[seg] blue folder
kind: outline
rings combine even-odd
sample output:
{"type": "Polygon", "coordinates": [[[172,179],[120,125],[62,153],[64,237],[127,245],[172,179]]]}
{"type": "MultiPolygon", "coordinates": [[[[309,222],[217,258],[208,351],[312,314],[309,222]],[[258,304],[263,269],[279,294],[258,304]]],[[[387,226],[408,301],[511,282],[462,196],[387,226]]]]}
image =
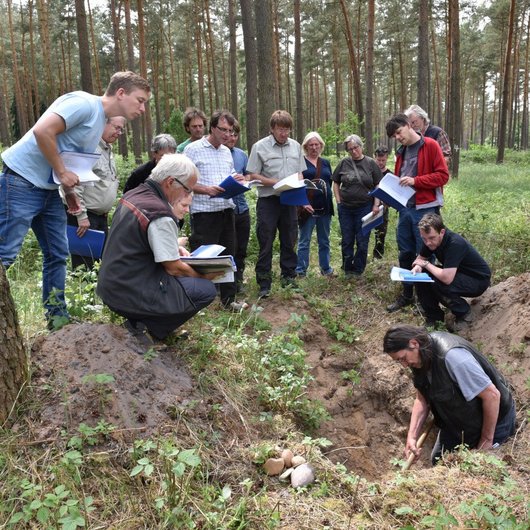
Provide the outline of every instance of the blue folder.
{"type": "Polygon", "coordinates": [[[240,183],[230,175],[219,184],[219,186],[226,190],[222,193],[209,198],[216,198],[231,199],[231,198],[246,192],[251,188],[240,183]]]}
{"type": "Polygon", "coordinates": [[[67,225],[67,235],[70,254],[78,255],[95,259],[101,258],[103,247],[105,240],[105,234],[103,231],[88,229],[81,239],[77,234],[77,227],[69,225],[67,225]]]}

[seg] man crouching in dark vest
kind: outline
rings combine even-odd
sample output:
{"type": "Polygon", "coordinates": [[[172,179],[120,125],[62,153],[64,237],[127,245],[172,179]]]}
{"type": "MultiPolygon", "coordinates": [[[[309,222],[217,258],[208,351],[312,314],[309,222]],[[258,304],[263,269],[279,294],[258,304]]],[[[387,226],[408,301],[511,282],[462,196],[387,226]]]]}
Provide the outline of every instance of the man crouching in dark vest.
{"type": "Polygon", "coordinates": [[[180,260],[180,256],[190,254],[178,242],[178,222],[189,209],[193,186],[197,183],[198,170],[191,160],[181,154],[166,154],[160,161],[144,183],[124,195],[114,215],[109,235],[102,258],[97,287],[97,293],[112,310],[127,319],[125,326],[138,340],[145,352],[153,345],[151,338],[162,340],[203,308],[210,304],[216,296],[216,289],[212,281],[217,274],[201,275],[180,260]]]}
{"type": "Polygon", "coordinates": [[[472,344],[460,337],[446,332],[427,332],[425,328],[406,325],[397,325],[386,332],[383,344],[384,351],[403,366],[411,368],[416,395],[413,406],[404,454],[407,459],[412,452],[417,459],[421,450],[416,446],[429,411],[433,413],[435,423],[440,429],[431,457],[433,466],[445,451],[452,451],[458,446],[464,444],[473,449],[489,450],[505,442],[515,431],[515,405],[505,379],[472,344]]]}

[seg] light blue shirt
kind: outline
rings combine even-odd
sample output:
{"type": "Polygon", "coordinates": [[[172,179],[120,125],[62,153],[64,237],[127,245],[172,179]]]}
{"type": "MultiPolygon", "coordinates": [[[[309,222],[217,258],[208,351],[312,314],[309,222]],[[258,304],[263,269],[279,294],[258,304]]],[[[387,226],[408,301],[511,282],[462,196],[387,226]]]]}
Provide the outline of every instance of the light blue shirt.
{"type": "MultiPolygon", "coordinates": [[[[65,122],[66,130],[56,137],[58,152],[67,151],[94,153],[97,147],[104,129],[106,120],[101,97],[80,91],[76,91],[62,96],[55,100],[42,116],[37,123],[51,113],[59,115],[65,122]]],[[[15,144],[2,153],[2,159],[7,166],[37,187],[50,190],[57,189],[58,185],[49,181],[52,172],[52,168],[38,147],[32,128],[15,144]]]]}
{"type": "MultiPolygon", "coordinates": [[[[248,157],[246,153],[239,148],[235,147],[230,150],[232,155],[232,156],[236,173],[244,175],[246,172],[246,166],[248,161],[248,157]]],[[[235,205],[235,213],[240,214],[245,212],[249,210],[248,204],[245,197],[244,192],[232,198],[235,205]]]]}

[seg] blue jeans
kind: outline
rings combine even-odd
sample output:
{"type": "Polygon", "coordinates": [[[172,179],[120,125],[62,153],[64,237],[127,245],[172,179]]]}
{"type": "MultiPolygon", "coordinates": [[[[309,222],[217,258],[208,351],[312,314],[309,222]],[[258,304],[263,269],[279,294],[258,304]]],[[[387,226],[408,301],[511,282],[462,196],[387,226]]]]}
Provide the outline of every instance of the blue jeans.
{"type": "Polygon", "coordinates": [[[330,245],[329,240],[331,221],[331,214],[309,217],[299,229],[299,237],[297,254],[298,254],[296,270],[297,274],[305,275],[309,266],[310,248],[310,244],[313,231],[316,224],[317,232],[317,237],[319,253],[319,265],[322,274],[326,275],[332,272],[330,265],[330,245]]]}
{"type": "Polygon", "coordinates": [[[64,295],[68,246],[66,234],[66,213],[58,191],[38,188],[22,177],[12,172],[0,173],[0,259],[6,268],[14,263],[29,229],[33,230],[41,248],[43,257],[42,298],[47,318],[55,316],[68,316],[64,295]]]}
{"type": "Polygon", "coordinates": [[[345,273],[349,273],[362,274],[366,266],[370,233],[362,235],[362,218],[373,210],[371,202],[366,205],[356,208],[348,208],[339,203],[338,208],[339,219],[342,238],[342,252],[343,268],[345,273]],[[356,245],[356,251],[353,250],[356,245]]]}
{"type": "MultiPolygon", "coordinates": [[[[420,235],[418,224],[422,217],[428,213],[439,213],[439,206],[428,208],[418,210],[414,208],[405,208],[400,211],[396,234],[399,253],[399,267],[411,270],[412,264],[422,248],[423,242],[420,235]]],[[[403,295],[407,298],[412,298],[414,285],[410,283],[403,283],[403,295]]]]}

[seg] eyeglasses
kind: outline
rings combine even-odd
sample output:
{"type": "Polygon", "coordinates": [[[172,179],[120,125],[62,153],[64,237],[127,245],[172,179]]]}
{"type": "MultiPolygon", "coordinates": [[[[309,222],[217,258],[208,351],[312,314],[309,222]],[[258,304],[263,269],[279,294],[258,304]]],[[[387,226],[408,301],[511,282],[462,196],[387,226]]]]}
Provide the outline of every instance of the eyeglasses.
{"type": "Polygon", "coordinates": [[[348,153],[349,152],[352,152],[358,150],[362,149],[361,148],[361,146],[357,145],[354,146],[349,148],[347,148],[348,153]]]}
{"type": "Polygon", "coordinates": [[[287,134],[289,134],[291,132],[291,128],[286,128],[276,127],[276,131],[280,133],[287,134]]]}
{"type": "Polygon", "coordinates": [[[185,191],[188,195],[192,193],[193,191],[193,190],[184,184],[177,178],[174,177],[174,181],[178,183],[185,191]]]}
{"type": "Polygon", "coordinates": [[[123,134],[125,128],[119,125],[110,124],[114,127],[116,134],[120,135],[123,134]]]}
{"type": "Polygon", "coordinates": [[[234,129],[228,129],[223,127],[217,126],[215,127],[220,131],[225,134],[229,134],[232,135],[234,131],[232,130],[234,129]]]}

